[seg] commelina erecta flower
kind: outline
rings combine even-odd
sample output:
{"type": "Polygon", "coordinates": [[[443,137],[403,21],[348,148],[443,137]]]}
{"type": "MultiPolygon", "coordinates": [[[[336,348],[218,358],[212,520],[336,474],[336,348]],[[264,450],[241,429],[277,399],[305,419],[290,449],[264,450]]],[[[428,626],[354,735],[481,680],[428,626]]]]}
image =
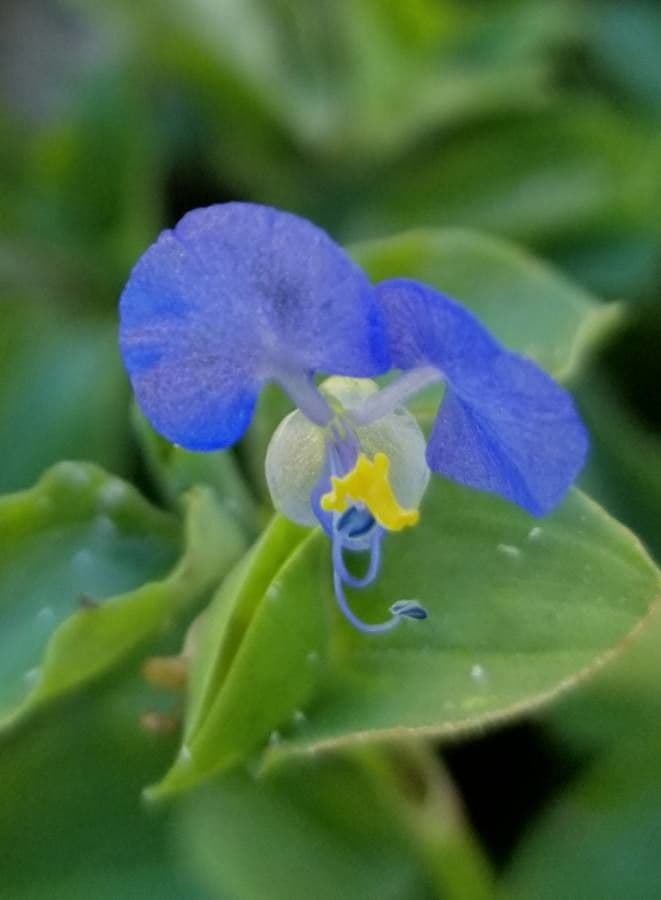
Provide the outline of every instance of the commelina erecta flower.
{"type": "Polygon", "coordinates": [[[277,427],[266,456],[266,475],[276,510],[302,525],[321,525],[331,539],[334,588],[339,607],[352,625],[367,633],[389,631],[404,619],[425,619],[427,613],[416,600],[399,599],[390,606],[390,619],[374,625],[361,621],[350,608],[345,590],[366,587],[378,576],[384,533],[414,526],[431,471],[463,485],[502,496],[537,517],[547,514],[561,501],[584,462],[588,439],[569,395],[534,363],[504,348],[468,310],[433,288],[409,279],[395,279],[372,285],[363,272],[324,231],[296,215],[249,203],[228,203],[188,212],[174,229],[163,232],[136,264],[121,299],[120,347],[139,405],[156,430],[168,440],[195,452],[232,447],[248,430],[260,391],[268,382],[277,382],[298,408],[277,427]],[[446,386],[428,442],[405,404],[416,394],[438,381],[446,386]],[[364,576],[350,574],[346,553],[367,554],[364,576]],[[381,390],[372,379],[392,370],[397,373],[381,390]],[[332,376],[318,386],[318,376],[332,376]]]}

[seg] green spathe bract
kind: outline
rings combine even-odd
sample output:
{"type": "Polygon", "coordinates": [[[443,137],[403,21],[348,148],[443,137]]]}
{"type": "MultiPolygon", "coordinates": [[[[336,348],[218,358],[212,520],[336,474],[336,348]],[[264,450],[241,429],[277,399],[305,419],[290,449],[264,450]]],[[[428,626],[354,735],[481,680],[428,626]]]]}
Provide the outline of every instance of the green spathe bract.
{"type": "MultiPolygon", "coordinates": [[[[190,686],[181,752],[163,781],[147,793],[153,800],[194,786],[202,778],[244,762],[258,750],[261,744],[314,695],[324,668],[328,643],[328,610],[322,601],[293,604],[281,589],[279,580],[305,544],[307,531],[278,516],[222,585],[204,615],[199,631],[202,635],[193,647],[190,686]]],[[[323,545],[306,558],[303,576],[309,586],[315,584],[325,557],[323,545]]]]}

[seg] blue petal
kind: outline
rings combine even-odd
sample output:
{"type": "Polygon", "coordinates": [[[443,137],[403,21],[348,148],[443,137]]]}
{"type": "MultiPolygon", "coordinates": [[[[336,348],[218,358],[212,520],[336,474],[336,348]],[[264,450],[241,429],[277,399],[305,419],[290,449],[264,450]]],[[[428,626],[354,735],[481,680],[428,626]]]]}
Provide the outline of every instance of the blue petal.
{"type": "Polygon", "coordinates": [[[430,468],[459,483],[503,496],[535,515],[544,515],[560,502],[583,465],[588,445],[587,435],[569,395],[534,363],[503,348],[470,312],[439,292],[411,280],[389,280],[377,286],[377,293],[387,317],[392,365],[405,370],[430,364],[441,372],[447,385],[444,400],[429,441],[427,458],[430,468]]]}
{"type": "Polygon", "coordinates": [[[390,367],[384,328],[374,291],[364,274],[321,229],[296,216],[266,207],[244,203],[227,203],[188,213],[172,231],[164,231],[138,262],[121,297],[120,345],[139,405],[157,430],[174,442],[193,450],[209,450],[227,447],[239,439],[250,422],[257,396],[264,383],[283,373],[319,372],[364,377],[381,373],[390,367]]]}

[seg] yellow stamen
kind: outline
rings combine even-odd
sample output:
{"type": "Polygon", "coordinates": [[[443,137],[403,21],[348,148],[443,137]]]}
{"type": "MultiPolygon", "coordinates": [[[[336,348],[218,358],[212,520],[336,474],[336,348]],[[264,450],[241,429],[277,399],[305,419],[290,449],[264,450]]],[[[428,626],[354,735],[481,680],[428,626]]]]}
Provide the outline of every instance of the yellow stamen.
{"type": "Polygon", "coordinates": [[[320,503],[325,511],[343,512],[353,503],[361,503],[365,505],[380,525],[390,531],[399,531],[406,527],[416,525],[419,519],[418,510],[406,510],[399,505],[389,480],[390,460],[384,452],[377,452],[372,461],[361,452],[353,469],[343,477],[331,476],[332,490],[322,496],[320,503]]]}

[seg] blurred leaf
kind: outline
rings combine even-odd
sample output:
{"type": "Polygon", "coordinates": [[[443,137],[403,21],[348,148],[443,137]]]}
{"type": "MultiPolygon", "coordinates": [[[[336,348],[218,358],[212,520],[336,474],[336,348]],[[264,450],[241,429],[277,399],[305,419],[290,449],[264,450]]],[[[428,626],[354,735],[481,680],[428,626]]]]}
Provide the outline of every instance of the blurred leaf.
{"type": "Polygon", "coordinates": [[[508,242],[479,233],[454,229],[413,231],[356,245],[352,249],[352,254],[375,282],[394,277],[409,277],[425,282],[454,297],[475,313],[506,346],[534,359],[557,378],[568,378],[581,363],[582,359],[620,319],[618,307],[601,305],[585,291],[568,281],[564,276],[508,242]]]}
{"type": "Polygon", "coordinates": [[[316,884],[322,896],[352,896],[362,887],[368,896],[446,897],[450,900],[481,900],[490,896],[488,868],[466,825],[452,785],[421,746],[403,747],[389,754],[373,751],[288,766],[267,781],[234,773],[191,797],[183,810],[146,811],[139,801],[139,786],[153,777],[173,747],[171,738],[141,732],[136,723],[149,698],[131,670],[118,686],[76,697],[21,730],[0,747],[0,841],[2,848],[3,898],[10,900],[118,900],[140,900],[151,895],[163,900],[250,900],[254,897],[296,898],[316,884]],[[379,884],[387,893],[376,894],[379,884]]]}
{"type": "Polygon", "coordinates": [[[656,289],[661,263],[661,238],[648,228],[625,230],[619,235],[615,228],[610,234],[598,235],[588,232],[583,238],[573,235],[553,243],[546,248],[549,257],[574,279],[605,299],[645,300],[656,303],[656,289]]]}
{"type": "Polygon", "coordinates": [[[276,728],[309,699],[319,681],[327,640],[327,609],[309,590],[318,578],[319,562],[318,553],[306,554],[290,589],[306,601],[292,604],[288,592],[281,591],[281,583],[308,531],[278,517],[222,585],[209,608],[202,615],[191,652],[193,660],[182,750],[162,782],[148,791],[152,800],[190,787],[212,773],[242,761],[269,738],[277,742],[276,728]]]}
{"type": "Polygon", "coordinates": [[[536,244],[563,236],[585,238],[586,228],[601,231],[646,228],[659,236],[657,212],[661,195],[661,176],[658,165],[659,136],[649,127],[618,114],[599,104],[558,102],[536,115],[512,117],[482,124],[469,131],[449,136],[442,144],[422,148],[402,170],[376,170],[356,192],[347,221],[348,237],[367,234],[380,235],[410,227],[451,225],[484,229],[536,244]]]}
{"type": "Polygon", "coordinates": [[[661,439],[644,425],[622,399],[615,384],[601,371],[593,369],[577,386],[577,396],[581,411],[592,436],[592,448],[587,468],[582,476],[582,485],[601,503],[645,540],[657,556],[661,555],[661,536],[658,531],[661,517],[661,439]]]}
{"type": "Polygon", "coordinates": [[[232,451],[221,451],[204,453],[187,451],[181,447],[173,445],[156,433],[134,403],[132,410],[132,422],[151,475],[155,480],[160,491],[169,504],[175,505],[181,494],[196,485],[206,485],[214,489],[219,502],[227,515],[237,520],[249,536],[255,537],[259,520],[259,516],[255,498],[250,491],[241,473],[236,456],[232,451]]]}
{"type": "Polygon", "coordinates": [[[607,900],[624,897],[628,900],[650,900],[657,896],[661,873],[661,735],[657,730],[653,742],[632,741],[624,734],[613,751],[592,766],[588,774],[556,800],[525,838],[504,880],[502,896],[508,900],[561,900],[579,897],[583,900],[607,900]]]}
{"type": "Polygon", "coordinates": [[[80,695],[23,728],[0,745],[0,835],[3,900],[142,900],[149,895],[164,900],[207,900],[212,896],[198,884],[172,848],[170,817],[149,815],[138,800],[141,786],[155,776],[171,749],[171,739],[146,733],[138,728],[138,718],[146,700],[133,680],[111,693],[80,695]]]}
{"type": "Polygon", "coordinates": [[[231,85],[249,98],[248,106],[253,117],[270,119],[312,154],[349,161],[391,155],[434,126],[463,120],[497,109],[538,105],[547,48],[567,29],[565,16],[548,14],[537,4],[536,29],[525,27],[533,18],[510,10],[497,16],[503,27],[493,28],[493,14],[484,16],[449,1],[416,0],[403,10],[381,0],[336,1],[312,8],[300,1],[223,0],[212,5],[195,0],[184,9],[171,1],[165,14],[152,4],[144,4],[144,38],[153,54],[175,66],[179,75],[191,76],[199,94],[215,83],[220,102],[215,115],[224,120],[231,85]]]}
{"type": "Polygon", "coordinates": [[[12,307],[11,316],[17,321],[29,314],[30,310],[24,309],[28,302],[39,302],[44,308],[51,305],[59,311],[89,310],[89,297],[106,297],[108,293],[107,272],[89,255],[74,254],[51,239],[33,234],[20,233],[22,226],[16,225],[9,234],[0,236],[0,299],[3,321],[9,314],[5,311],[12,307]]]}
{"type": "Polygon", "coordinates": [[[384,898],[418,900],[440,896],[464,900],[492,897],[487,868],[467,833],[449,782],[441,777],[432,759],[420,749],[402,748],[396,753],[365,752],[297,762],[261,781],[241,773],[232,773],[194,795],[185,808],[184,845],[215,896],[251,900],[269,897],[302,900],[313,895],[321,900],[384,898]]]}
{"type": "Polygon", "coordinates": [[[598,61],[622,89],[632,98],[648,108],[661,112],[661,21],[661,11],[656,3],[643,0],[630,0],[625,4],[606,0],[588,10],[586,35],[590,49],[598,61]]]}
{"type": "Polygon", "coordinates": [[[162,163],[158,151],[157,136],[152,125],[152,108],[144,83],[126,60],[114,60],[85,73],[76,86],[68,91],[69,104],[66,113],[41,126],[26,144],[23,157],[23,180],[17,228],[37,250],[41,241],[45,255],[52,254],[54,247],[76,267],[95,274],[97,295],[78,300],[112,303],[129,267],[137,254],[157,231],[161,212],[159,193],[162,163]]]}
{"type": "Polygon", "coordinates": [[[40,308],[18,300],[12,303],[0,303],[0,457],[0,492],[28,487],[48,465],[62,458],[89,458],[123,475],[128,467],[128,431],[126,420],[128,397],[127,380],[120,366],[115,325],[92,319],[74,319],[52,309],[40,308]]]}
{"type": "Polygon", "coordinates": [[[661,617],[656,616],[642,635],[616,662],[583,688],[565,699],[546,715],[545,723],[565,746],[584,754],[608,753],[623,744],[633,747],[627,752],[635,752],[635,745],[648,746],[652,741],[661,746],[661,696],[658,687],[661,670],[660,656],[661,646],[661,617]]]}
{"type": "Polygon", "coordinates": [[[243,549],[242,539],[231,522],[224,518],[211,494],[200,488],[189,496],[185,548],[180,560],[171,570],[178,554],[178,532],[176,521],[149,506],[133,488],[88,464],[61,463],[46,474],[34,489],[0,499],[0,597],[2,608],[3,669],[1,703],[2,725],[12,724],[37,706],[82,685],[103,672],[155,634],[214,585],[243,549]]]}

